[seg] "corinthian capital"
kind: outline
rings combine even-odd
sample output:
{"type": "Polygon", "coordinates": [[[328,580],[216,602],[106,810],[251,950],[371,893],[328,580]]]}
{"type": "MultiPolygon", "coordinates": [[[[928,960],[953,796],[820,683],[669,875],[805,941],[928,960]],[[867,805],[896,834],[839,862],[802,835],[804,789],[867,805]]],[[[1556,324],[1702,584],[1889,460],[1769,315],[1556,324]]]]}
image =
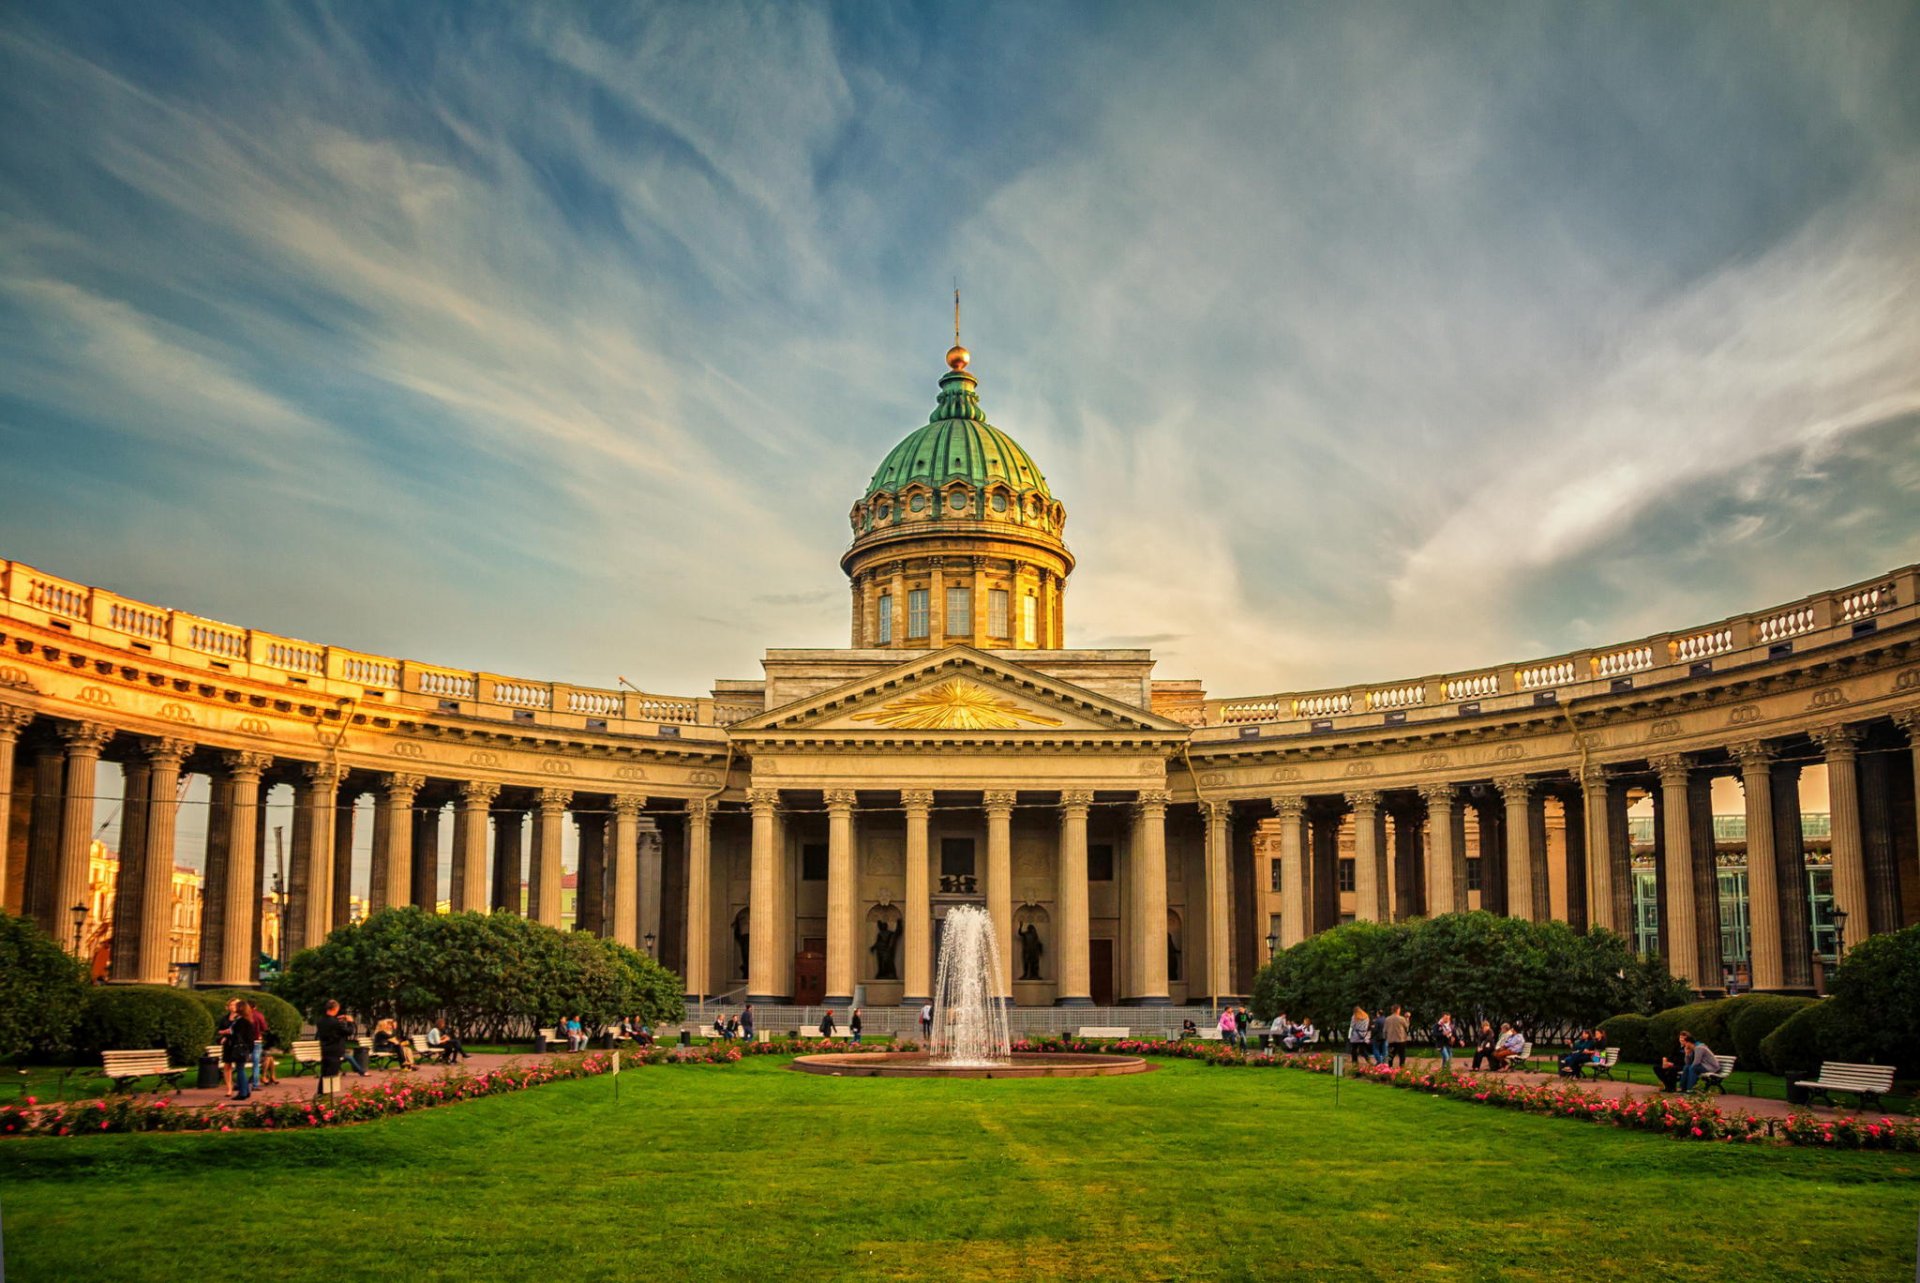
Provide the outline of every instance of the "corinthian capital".
{"type": "Polygon", "coordinates": [[[573,796],[572,790],[557,788],[547,788],[539,791],[535,798],[542,814],[553,814],[565,810],[573,796]]]}
{"type": "Polygon", "coordinates": [[[1493,782],[1506,802],[1525,801],[1530,797],[1535,782],[1523,775],[1510,775],[1496,778],[1493,782]]]}
{"type": "Polygon", "coordinates": [[[425,782],[423,777],[417,774],[391,773],[382,776],[380,781],[387,794],[389,801],[398,805],[408,805],[425,782]]]}
{"type": "Polygon", "coordinates": [[[747,800],[751,809],[757,813],[772,813],[778,809],[780,798],[778,788],[755,787],[747,789],[747,800]]]}
{"type": "Polygon", "coordinates": [[[24,707],[7,704],[0,704],[0,741],[12,740],[33,719],[32,711],[24,707]]]}
{"type": "Polygon", "coordinates": [[[459,789],[462,802],[470,806],[487,807],[496,799],[501,791],[501,784],[492,781],[480,780],[461,781],[459,789]]]}
{"type": "Polygon", "coordinates": [[[1683,754],[1670,754],[1649,758],[1649,764],[1658,776],[1663,786],[1672,787],[1686,785],[1690,778],[1692,766],[1688,757],[1683,754]]]}
{"type": "Polygon", "coordinates": [[[230,751],[222,754],[221,759],[231,779],[236,782],[257,782],[264,771],[270,767],[274,759],[270,754],[246,751],[230,751]]]}
{"type": "Polygon", "coordinates": [[[66,744],[70,753],[87,753],[98,754],[115,735],[115,729],[100,723],[88,722],[65,722],[58,726],[58,734],[66,744]]]}

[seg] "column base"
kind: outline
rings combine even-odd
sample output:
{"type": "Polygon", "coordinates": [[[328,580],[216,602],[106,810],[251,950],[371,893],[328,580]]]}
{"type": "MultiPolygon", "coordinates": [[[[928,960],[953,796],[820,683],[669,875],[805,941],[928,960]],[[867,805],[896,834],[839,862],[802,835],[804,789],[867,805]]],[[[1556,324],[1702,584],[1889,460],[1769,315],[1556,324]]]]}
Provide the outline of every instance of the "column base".
{"type": "Polygon", "coordinates": [[[898,1005],[904,1009],[917,1009],[928,1004],[932,1001],[931,996],[907,996],[902,998],[898,1005]]]}
{"type": "Polygon", "coordinates": [[[841,995],[829,994],[824,996],[820,1005],[829,1008],[851,1008],[853,1000],[851,995],[841,995]]]}
{"type": "Polygon", "coordinates": [[[1057,1008],[1066,1007],[1090,1007],[1094,1005],[1090,997],[1062,997],[1056,998],[1053,1005],[1057,1008]]]}
{"type": "Polygon", "coordinates": [[[1124,998],[1119,1001],[1119,1005],[1123,1007],[1164,1007],[1173,1005],[1170,997],[1163,995],[1156,996],[1139,996],[1124,998]]]}
{"type": "Polygon", "coordinates": [[[791,995],[749,993],[743,998],[742,1002],[763,1006],[791,1005],[791,995]]]}

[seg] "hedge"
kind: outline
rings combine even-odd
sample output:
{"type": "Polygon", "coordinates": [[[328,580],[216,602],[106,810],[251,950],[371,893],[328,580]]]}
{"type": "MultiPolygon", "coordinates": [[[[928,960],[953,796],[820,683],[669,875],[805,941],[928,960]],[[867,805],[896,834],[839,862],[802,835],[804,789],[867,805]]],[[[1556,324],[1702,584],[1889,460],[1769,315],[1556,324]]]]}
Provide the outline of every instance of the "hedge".
{"type": "Polygon", "coordinates": [[[60,944],[25,917],[0,912],[0,1057],[64,1051],[86,993],[86,971],[60,944]]]}
{"type": "Polygon", "coordinates": [[[1737,1010],[1728,1022],[1732,1041],[1732,1050],[1744,1065],[1777,1073],[1784,1067],[1773,1065],[1762,1048],[1767,1036],[1798,1012],[1815,1002],[1810,998],[1771,994],[1750,994],[1737,999],[1737,1010]]]}
{"type": "Polygon", "coordinates": [[[1667,1056],[1677,1044],[1677,1034],[1683,1030],[1690,1031],[1696,1039],[1718,1052],[1730,1054],[1730,1037],[1727,1027],[1728,999],[1692,1003],[1663,1010],[1650,1018],[1647,1033],[1653,1054],[1657,1056],[1667,1056]]]}
{"type": "Polygon", "coordinates": [[[288,1050],[300,1035],[304,1022],[298,1010],[285,1000],[264,991],[229,989],[225,990],[196,990],[192,992],[206,1007],[217,1025],[224,1016],[227,1002],[234,998],[246,999],[255,1003],[267,1018],[270,1032],[280,1050],[288,1050]]]}
{"type": "Polygon", "coordinates": [[[1607,1044],[1619,1048],[1621,1060],[1634,1063],[1653,1064],[1656,1059],[1654,1047],[1648,1035],[1650,1017],[1631,1013],[1623,1013],[1612,1017],[1603,1023],[1607,1044]]]}
{"type": "Polygon", "coordinates": [[[166,1049],[171,1064],[179,1068],[195,1066],[214,1037],[214,1022],[203,1003],[190,991],[160,985],[103,985],[89,989],[71,1040],[78,1061],[98,1063],[101,1051],[166,1049]]]}
{"type": "Polygon", "coordinates": [[[1792,1070],[1812,1071],[1828,1060],[1862,1062],[1869,1060],[1867,1050],[1862,1046],[1857,1025],[1832,999],[1815,1000],[1792,1015],[1761,1040],[1762,1055],[1766,1063],[1780,1073],[1792,1070]]]}

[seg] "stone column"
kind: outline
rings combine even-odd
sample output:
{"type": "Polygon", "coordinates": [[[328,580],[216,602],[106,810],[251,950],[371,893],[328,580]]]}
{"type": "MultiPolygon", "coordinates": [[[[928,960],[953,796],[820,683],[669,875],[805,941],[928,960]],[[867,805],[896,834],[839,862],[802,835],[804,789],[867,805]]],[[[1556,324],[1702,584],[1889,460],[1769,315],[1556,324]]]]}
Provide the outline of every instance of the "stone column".
{"type": "Polygon", "coordinates": [[[410,902],[430,913],[437,913],[439,882],[439,829],[443,806],[436,805],[429,807],[424,806],[414,809],[411,846],[410,902]]]}
{"type": "Polygon", "coordinates": [[[889,607],[891,616],[888,629],[889,645],[895,647],[907,646],[907,604],[904,562],[896,561],[889,566],[889,607]]]}
{"type": "Polygon", "coordinates": [[[987,865],[986,888],[988,910],[999,941],[1002,968],[997,996],[1010,1000],[1012,992],[1012,964],[1015,952],[1011,868],[1011,821],[1016,795],[1012,790],[988,790],[983,798],[987,821],[987,865]]]}
{"type": "Polygon", "coordinates": [[[334,816],[331,903],[331,926],[346,925],[352,921],[352,906],[356,804],[361,791],[343,776],[334,816]]]}
{"type": "Polygon", "coordinates": [[[1670,970],[1696,989],[1719,985],[1720,976],[1703,979],[1697,975],[1699,954],[1696,932],[1695,886],[1690,811],[1690,764],[1685,756],[1676,754],[1649,759],[1660,780],[1662,795],[1663,880],[1667,893],[1660,929],[1663,950],[1670,970]]]}
{"type": "Polygon", "coordinates": [[[1282,871],[1281,948],[1285,949],[1306,939],[1308,934],[1307,892],[1303,835],[1305,798],[1297,796],[1283,796],[1273,799],[1279,826],[1282,871]]]}
{"type": "Polygon", "coordinates": [[[1694,898],[1694,933],[1697,960],[1694,972],[1700,979],[1696,986],[1705,998],[1725,997],[1718,875],[1711,795],[1712,771],[1695,766],[1689,782],[1689,819],[1692,843],[1694,898]]]}
{"type": "Polygon", "coordinates": [[[1729,746],[1741,770],[1746,824],[1747,873],[1750,938],[1750,982],[1754,991],[1775,992],[1785,988],[1783,964],[1780,905],[1771,780],[1773,754],[1765,742],[1751,741],[1729,746]]]}
{"type": "MultiPolygon", "coordinates": [[[[942,558],[936,556],[928,559],[929,571],[929,607],[928,612],[929,630],[926,645],[936,649],[945,645],[946,622],[945,615],[945,577],[942,558]]],[[[933,497],[937,503],[941,497],[937,495],[933,497]]]]}
{"type": "Polygon", "coordinates": [[[339,783],[343,773],[334,765],[322,763],[304,763],[296,784],[286,922],[282,925],[287,937],[288,956],[321,943],[331,929],[334,842],[333,829],[339,783]]]}
{"type": "Polygon", "coordinates": [[[143,921],[140,912],[146,881],[150,875],[146,838],[151,770],[142,745],[122,767],[123,782],[117,876],[111,908],[113,930],[108,980],[116,983],[137,981],[143,921]]]}
{"type": "MultiPolygon", "coordinates": [[[[639,825],[646,803],[644,795],[617,795],[613,800],[611,855],[610,902],[605,908],[607,935],[617,943],[633,949],[641,949],[639,906],[640,902],[638,857],[639,825]]],[[[689,886],[689,933],[693,926],[694,894],[689,886]]],[[[689,975],[688,992],[698,994],[704,990],[694,989],[689,975]]]]}
{"type": "Polygon", "coordinates": [[[404,907],[409,903],[411,854],[413,843],[412,803],[424,780],[420,775],[394,773],[381,777],[381,792],[376,810],[370,912],[376,913],[388,908],[404,907]]]}
{"type": "Polygon", "coordinates": [[[114,961],[118,971],[124,946],[129,954],[127,974],[118,977],[137,983],[166,984],[171,980],[172,877],[175,863],[175,840],[181,765],[194,746],[182,740],[162,739],[146,744],[147,777],[139,900],[126,910],[116,909],[114,961]],[[121,937],[122,927],[129,925],[136,927],[128,940],[121,937]]]}
{"type": "Polygon", "coordinates": [[[1454,821],[1455,799],[1453,785],[1443,782],[1421,785],[1419,791],[1428,808],[1427,873],[1428,913],[1433,916],[1457,912],[1466,907],[1455,899],[1456,869],[1463,857],[1455,842],[1454,821]]]}
{"type": "Polygon", "coordinates": [[[1631,930],[1631,924],[1615,921],[1614,870],[1612,859],[1611,814],[1608,794],[1611,787],[1604,767],[1590,763],[1579,771],[1587,842],[1587,907],[1590,927],[1623,933],[1631,930]]]}
{"type": "Polygon", "coordinates": [[[778,880],[783,867],[779,849],[778,814],[779,792],[776,788],[749,788],[748,799],[752,814],[751,875],[749,898],[749,979],[747,1001],[765,1005],[784,1002],[790,995],[782,992],[778,950],[778,880]]]}
{"type": "MultiPolygon", "coordinates": [[[[1909,742],[1910,769],[1913,776],[1913,795],[1916,800],[1914,808],[1916,829],[1920,831],[1920,707],[1894,712],[1892,720],[1907,735],[1909,742]]],[[[1914,836],[1915,847],[1920,849],[1920,832],[1914,836]]],[[[0,824],[0,833],[5,833],[4,824],[0,824]]]]}
{"type": "Polygon", "coordinates": [[[854,791],[837,789],[824,792],[829,828],[827,895],[825,1005],[846,1009],[852,1004],[855,973],[854,962],[855,912],[857,901],[857,869],[855,859],[854,807],[857,799],[854,791]]]}
{"type": "Polygon", "coordinates": [[[491,903],[494,908],[517,914],[524,914],[524,812],[518,809],[504,808],[494,810],[494,874],[491,903]]]}
{"type": "Polygon", "coordinates": [[[1202,804],[1206,824],[1205,881],[1207,935],[1207,995],[1216,1002],[1232,992],[1230,896],[1231,805],[1225,801],[1202,804]]]}
{"type": "Polygon", "coordinates": [[[663,838],[655,818],[643,813],[638,819],[636,828],[637,927],[642,939],[641,947],[645,947],[645,937],[650,935],[655,939],[651,956],[659,957],[663,936],[663,908],[665,899],[663,838]]]}
{"type": "Polygon", "coordinates": [[[529,914],[535,921],[558,928],[562,922],[563,892],[562,846],[567,808],[572,796],[570,789],[547,788],[538,793],[529,889],[529,914]]]}
{"type": "Polygon", "coordinates": [[[1769,771],[1775,853],[1774,870],[1780,925],[1783,986],[1789,994],[1813,996],[1812,948],[1808,876],[1805,863],[1805,847],[1799,798],[1799,784],[1802,768],[1798,760],[1775,761],[1769,771]]]}
{"type": "Polygon", "coordinates": [[[687,994],[696,1000],[716,991],[710,981],[712,908],[711,903],[711,816],[714,804],[705,799],[692,799],[686,807],[686,844],[688,861],[686,926],[687,952],[685,979],[687,994]]]}
{"type": "Polygon", "coordinates": [[[1848,914],[1839,955],[1843,958],[1848,947],[1868,934],[1868,888],[1860,823],[1857,755],[1860,737],[1856,729],[1842,724],[1816,729],[1810,733],[1824,751],[1828,773],[1834,904],[1848,914]]]}
{"type": "Polygon", "coordinates": [[[44,744],[37,749],[33,762],[32,803],[29,826],[29,839],[22,899],[23,914],[30,917],[53,938],[60,939],[60,925],[55,907],[63,804],[64,751],[56,745],[44,744]]]}
{"type": "Polygon", "coordinates": [[[1172,796],[1164,790],[1141,790],[1135,805],[1134,849],[1136,870],[1141,886],[1141,916],[1134,929],[1140,934],[1142,966],[1134,1001],[1143,1006],[1168,1005],[1167,950],[1168,921],[1167,868],[1165,841],[1165,812],[1172,796]]]}
{"type": "Polygon", "coordinates": [[[1061,824],[1058,869],[1057,905],[1060,921],[1056,944],[1060,951],[1056,1006],[1091,1006],[1090,977],[1090,916],[1088,873],[1088,818],[1092,797],[1091,791],[1066,791],[1061,794],[1061,824]]]}
{"type": "Polygon", "coordinates": [[[900,798],[905,818],[905,903],[903,911],[903,1006],[917,1007],[930,1000],[932,988],[931,953],[931,908],[929,854],[929,819],[933,796],[931,790],[901,790],[900,798]]]}
{"type": "Polygon", "coordinates": [[[486,912],[489,907],[487,866],[489,809],[500,793],[500,785],[489,781],[467,780],[459,784],[459,801],[457,805],[454,859],[456,873],[453,879],[453,907],[455,911],[486,912]]]}
{"type": "Polygon", "coordinates": [[[59,733],[66,746],[62,816],[54,888],[54,919],[60,926],[54,937],[70,950],[75,946],[70,907],[88,902],[88,865],[92,838],[97,769],[104,746],[115,735],[112,727],[94,723],[81,722],[61,724],[59,733]]]}
{"type": "Polygon", "coordinates": [[[606,936],[608,922],[607,889],[609,878],[607,855],[607,815],[596,812],[576,811],[572,816],[577,836],[576,910],[573,928],[599,936],[606,936]]]}
{"type": "Polygon", "coordinates": [[[0,907],[4,907],[4,899],[11,875],[9,867],[12,806],[16,752],[19,734],[31,720],[32,714],[26,708],[0,703],[0,907]]]}
{"type": "Polygon", "coordinates": [[[1393,921],[1403,921],[1427,914],[1423,885],[1425,877],[1422,817],[1419,803],[1403,800],[1387,810],[1392,841],[1391,865],[1395,871],[1394,894],[1391,905],[1393,921]]]}
{"type": "Polygon", "coordinates": [[[1364,921],[1377,921],[1382,919],[1383,891],[1383,873],[1380,856],[1380,795],[1377,791],[1363,790],[1347,794],[1347,801],[1352,808],[1355,831],[1355,918],[1364,921]]]}
{"type": "Polygon", "coordinates": [[[231,792],[225,815],[226,870],[221,897],[222,908],[218,965],[213,974],[202,973],[201,981],[210,987],[245,986],[253,982],[254,923],[260,912],[260,890],[256,881],[256,846],[260,800],[260,777],[272,760],[269,755],[249,752],[229,752],[222,755],[231,792]]]}
{"type": "Polygon", "coordinates": [[[1533,919],[1535,906],[1532,843],[1533,838],[1530,811],[1533,782],[1524,776],[1505,776],[1494,781],[1504,800],[1506,819],[1504,830],[1506,839],[1507,911],[1509,915],[1533,919]]]}

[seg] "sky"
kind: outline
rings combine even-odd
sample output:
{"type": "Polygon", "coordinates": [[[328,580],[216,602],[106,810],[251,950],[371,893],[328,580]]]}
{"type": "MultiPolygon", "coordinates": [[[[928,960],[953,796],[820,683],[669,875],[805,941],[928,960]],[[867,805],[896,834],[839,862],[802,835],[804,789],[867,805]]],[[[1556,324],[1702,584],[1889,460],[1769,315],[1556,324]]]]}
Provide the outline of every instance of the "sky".
{"type": "Polygon", "coordinates": [[[985,410],[1035,457],[1069,512],[1068,644],[1152,646],[1161,678],[1201,678],[1215,697],[1379,681],[1534,657],[1691,626],[1920,561],[1920,7],[1913,4],[665,5],[20,3],[0,7],[0,555],[147,601],[326,644],[518,676],[687,694],[757,672],[765,648],[846,644],[848,513],[877,462],[932,409],[957,278],[985,410]]]}

